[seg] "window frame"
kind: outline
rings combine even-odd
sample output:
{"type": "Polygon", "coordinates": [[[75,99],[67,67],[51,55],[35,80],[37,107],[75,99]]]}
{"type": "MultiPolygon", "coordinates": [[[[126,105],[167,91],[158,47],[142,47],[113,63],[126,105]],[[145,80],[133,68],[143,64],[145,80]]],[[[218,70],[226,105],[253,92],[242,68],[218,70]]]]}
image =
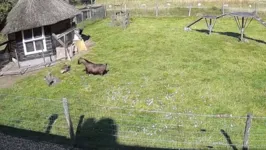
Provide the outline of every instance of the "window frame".
{"type": "Polygon", "coordinates": [[[30,39],[25,39],[24,35],[24,31],[27,31],[25,30],[21,31],[22,33],[22,39],[24,51],[25,56],[26,55],[36,54],[38,53],[45,52],[47,51],[46,42],[45,36],[44,27],[41,27],[41,29],[42,33],[40,37],[36,38],[34,36],[34,29],[28,29],[31,30],[32,36],[32,38],[30,39]],[[35,42],[40,40],[41,40],[42,40],[43,44],[43,50],[36,50],[36,46],[35,42]],[[30,52],[27,51],[26,43],[28,43],[29,42],[33,42],[33,47],[34,51],[30,52]]]}

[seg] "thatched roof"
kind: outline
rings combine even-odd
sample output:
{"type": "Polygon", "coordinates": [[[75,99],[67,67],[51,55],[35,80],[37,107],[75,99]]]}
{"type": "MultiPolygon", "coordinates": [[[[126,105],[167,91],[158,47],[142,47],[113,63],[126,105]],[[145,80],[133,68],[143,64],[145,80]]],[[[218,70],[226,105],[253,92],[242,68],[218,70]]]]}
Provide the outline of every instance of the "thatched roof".
{"type": "Polygon", "coordinates": [[[71,18],[80,13],[80,11],[73,6],[62,0],[19,0],[12,10],[10,12],[8,15],[7,19],[7,23],[6,25],[2,31],[2,33],[7,34],[19,31],[33,28],[42,26],[51,25],[66,19],[71,18]]]}

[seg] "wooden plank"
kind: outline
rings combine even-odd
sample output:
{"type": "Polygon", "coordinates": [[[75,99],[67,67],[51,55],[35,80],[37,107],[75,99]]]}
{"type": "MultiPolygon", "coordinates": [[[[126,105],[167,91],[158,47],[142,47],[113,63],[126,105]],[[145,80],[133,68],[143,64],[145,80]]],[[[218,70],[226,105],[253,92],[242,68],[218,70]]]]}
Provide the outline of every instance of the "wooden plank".
{"type": "Polygon", "coordinates": [[[73,27],[69,29],[60,34],[56,35],[57,39],[59,39],[64,36],[68,34],[76,29],[76,27],[73,27]]]}
{"type": "Polygon", "coordinates": [[[9,43],[15,41],[13,40],[10,40],[6,41],[0,44],[0,46],[2,46],[9,43]]]}
{"type": "Polygon", "coordinates": [[[66,45],[62,40],[56,38],[58,37],[53,33],[52,34],[52,35],[56,41],[57,40],[66,50],[66,52],[68,60],[71,60],[68,49],[66,45]]]}
{"type": "Polygon", "coordinates": [[[52,34],[53,38],[57,40],[64,48],[65,46],[64,42],[63,42],[59,39],[58,38],[53,32],[52,34]]]}
{"type": "Polygon", "coordinates": [[[17,51],[15,47],[15,53],[17,61],[17,62],[19,69],[21,67],[19,61],[17,51]]]}

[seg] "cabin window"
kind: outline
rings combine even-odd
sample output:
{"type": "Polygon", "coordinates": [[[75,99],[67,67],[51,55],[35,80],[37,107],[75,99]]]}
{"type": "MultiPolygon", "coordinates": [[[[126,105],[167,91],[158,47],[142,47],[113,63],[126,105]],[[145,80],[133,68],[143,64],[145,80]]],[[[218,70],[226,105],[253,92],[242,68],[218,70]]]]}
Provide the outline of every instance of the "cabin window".
{"type": "Polygon", "coordinates": [[[44,32],[44,28],[42,27],[38,27],[40,28],[36,28],[22,31],[23,41],[25,55],[28,55],[36,53],[40,53],[46,51],[45,38],[44,32]]]}

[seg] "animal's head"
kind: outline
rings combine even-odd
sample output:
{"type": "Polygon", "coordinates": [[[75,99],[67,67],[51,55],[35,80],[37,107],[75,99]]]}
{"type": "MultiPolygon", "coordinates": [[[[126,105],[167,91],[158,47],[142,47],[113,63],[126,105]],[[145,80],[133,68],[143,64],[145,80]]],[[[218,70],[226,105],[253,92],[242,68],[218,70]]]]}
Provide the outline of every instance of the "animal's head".
{"type": "Polygon", "coordinates": [[[82,64],[81,63],[83,59],[81,56],[78,60],[78,64],[82,64]]]}
{"type": "Polygon", "coordinates": [[[106,62],[105,66],[104,75],[108,73],[109,71],[109,69],[107,69],[107,65],[108,65],[106,62]]]}
{"type": "Polygon", "coordinates": [[[103,74],[105,75],[106,74],[110,71],[106,69],[107,70],[104,70],[103,74]]]}

